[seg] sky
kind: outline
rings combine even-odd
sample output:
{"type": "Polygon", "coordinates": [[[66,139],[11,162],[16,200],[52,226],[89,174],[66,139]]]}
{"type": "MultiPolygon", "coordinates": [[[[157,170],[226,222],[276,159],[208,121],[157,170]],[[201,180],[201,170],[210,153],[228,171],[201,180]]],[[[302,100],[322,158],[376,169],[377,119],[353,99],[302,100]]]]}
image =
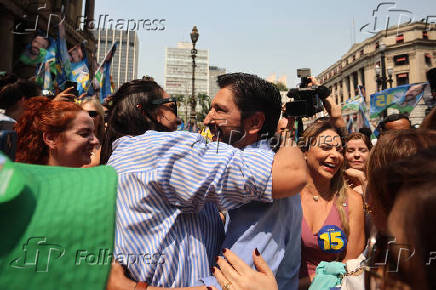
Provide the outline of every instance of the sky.
{"type": "MultiPolygon", "coordinates": [[[[265,78],[275,73],[278,77],[287,74],[287,86],[292,87],[297,83],[296,68],[311,67],[312,75],[316,75],[333,64],[352,47],[353,41],[360,42],[373,35],[367,30],[373,30],[374,22],[373,12],[379,4],[392,2],[396,4],[382,4],[376,14],[378,23],[376,30],[382,29],[388,16],[392,24],[429,17],[430,22],[436,22],[436,0],[395,1],[351,0],[274,1],[242,0],[199,1],[191,0],[176,1],[164,0],[155,1],[139,0],[96,0],[95,18],[107,14],[114,19],[163,19],[164,30],[150,31],[140,28],[138,32],[140,47],[138,78],[147,75],[153,76],[159,84],[164,85],[165,47],[176,47],[177,41],[191,42],[190,35],[193,26],[197,25],[200,35],[196,48],[209,50],[209,64],[224,68],[229,72],[241,72],[252,73],[265,78]],[[361,31],[361,27],[369,23],[368,27],[361,31]]],[[[436,28],[434,23],[431,27],[436,28]]]]}

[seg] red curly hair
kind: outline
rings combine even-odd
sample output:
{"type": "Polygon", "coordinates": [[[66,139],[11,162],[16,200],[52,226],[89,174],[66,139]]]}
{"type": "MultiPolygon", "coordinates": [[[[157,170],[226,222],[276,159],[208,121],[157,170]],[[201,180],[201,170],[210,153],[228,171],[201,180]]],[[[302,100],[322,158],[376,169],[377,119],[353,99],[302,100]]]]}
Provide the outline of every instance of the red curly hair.
{"type": "Polygon", "coordinates": [[[24,112],[22,116],[15,126],[18,137],[17,148],[16,161],[20,162],[45,165],[48,161],[49,149],[43,139],[43,133],[51,133],[60,134],[65,131],[70,123],[77,115],[77,113],[83,110],[80,106],[74,103],[63,101],[53,101],[45,97],[35,97],[24,102],[24,112]]]}

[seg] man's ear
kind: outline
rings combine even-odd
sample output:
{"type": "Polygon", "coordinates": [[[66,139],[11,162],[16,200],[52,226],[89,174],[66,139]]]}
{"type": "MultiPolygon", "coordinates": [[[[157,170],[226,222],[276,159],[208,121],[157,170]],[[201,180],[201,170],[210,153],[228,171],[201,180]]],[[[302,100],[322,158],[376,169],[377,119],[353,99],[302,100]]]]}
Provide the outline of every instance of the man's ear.
{"type": "Polygon", "coordinates": [[[260,132],[264,124],[265,120],[265,116],[264,112],[257,111],[251,116],[245,119],[245,129],[247,133],[252,135],[256,134],[260,132]]]}
{"type": "Polygon", "coordinates": [[[43,140],[45,144],[50,148],[48,149],[55,149],[56,147],[56,140],[57,134],[50,133],[44,132],[43,135],[43,140]]]}

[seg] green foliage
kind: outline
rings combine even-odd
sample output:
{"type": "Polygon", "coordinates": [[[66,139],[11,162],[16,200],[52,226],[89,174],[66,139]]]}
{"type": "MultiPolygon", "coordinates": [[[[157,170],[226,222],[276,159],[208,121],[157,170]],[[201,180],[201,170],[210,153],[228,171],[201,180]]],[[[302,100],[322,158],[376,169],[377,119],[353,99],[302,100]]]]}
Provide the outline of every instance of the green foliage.
{"type": "Polygon", "coordinates": [[[197,112],[197,122],[203,122],[209,111],[211,101],[210,97],[206,94],[199,94],[197,97],[198,104],[202,107],[201,108],[200,112],[197,112]]]}
{"type": "Polygon", "coordinates": [[[274,84],[277,88],[279,91],[288,91],[288,89],[282,82],[278,82],[274,84]]]}

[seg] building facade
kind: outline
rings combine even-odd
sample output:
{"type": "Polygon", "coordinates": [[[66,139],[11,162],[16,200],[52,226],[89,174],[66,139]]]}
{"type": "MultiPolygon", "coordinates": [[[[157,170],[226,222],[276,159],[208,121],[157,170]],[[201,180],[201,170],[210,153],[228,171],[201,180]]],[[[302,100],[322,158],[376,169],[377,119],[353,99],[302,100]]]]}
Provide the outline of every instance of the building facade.
{"type": "MultiPolygon", "coordinates": [[[[192,59],[191,54],[192,44],[190,43],[179,42],[175,48],[166,48],[165,57],[164,89],[169,95],[176,97],[182,97],[183,101],[179,103],[179,108],[178,108],[181,117],[187,119],[190,114],[190,106],[189,99],[192,93],[192,59]]],[[[209,51],[204,49],[199,49],[195,61],[196,65],[195,70],[195,74],[194,95],[203,94],[210,96],[209,91],[209,51]]],[[[196,111],[198,112],[201,108],[200,104],[197,101],[196,111]]]]}
{"type": "Polygon", "coordinates": [[[95,40],[93,34],[85,27],[80,28],[76,26],[79,19],[93,20],[94,15],[95,0],[60,1],[54,0],[34,1],[36,0],[0,0],[0,50],[2,53],[0,60],[0,71],[15,72],[18,76],[26,78],[34,75],[35,72],[33,67],[28,68],[16,65],[19,57],[26,47],[31,41],[36,31],[39,30],[46,32],[52,37],[56,37],[58,31],[53,23],[57,23],[61,18],[62,5],[64,8],[67,47],[71,47],[86,40],[86,47],[88,55],[92,55],[95,49],[95,40]]]}
{"type": "Polygon", "coordinates": [[[105,29],[103,30],[99,30],[95,32],[95,37],[97,42],[96,57],[97,62],[101,64],[104,60],[107,53],[115,42],[119,42],[116,52],[112,60],[111,69],[112,81],[116,90],[124,83],[132,80],[137,79],[139,56],[139,41],[136,31],[117,30],[105,29]]]}
{"type": "Polygon", "coordinates": [[[226,69],[217,67],[218,66],[209,66],[209,95],[211,99],[213,98],[220,89],[217,83],[218,76],[219,76],[226,73],[226,69]]]}
{"type": "Polygon", "coordinates": [[[374,36],[360,43],[354,44],[350,50],[336,62],[318,75],[318,80],[325,86],[330,88],[337,104],[343,103],[348,99],[358,95],[356,88],[360,85],[365,88],[365,100],[369,104],[370,95],[378,91],[376,80],[376,66],[381,67],[381,56],[380,47],[383,43],[386,47],[385,49],[386,71],[392,71],[391,81],[392,87],[410,83],[426,82],[426,71],[435,66],[436,66],[436,30],[429,30],[429,26],[421,22],[416,22],[411,24],[398,27],[393,27],[385,31],[380,32],[374,36]]]}

